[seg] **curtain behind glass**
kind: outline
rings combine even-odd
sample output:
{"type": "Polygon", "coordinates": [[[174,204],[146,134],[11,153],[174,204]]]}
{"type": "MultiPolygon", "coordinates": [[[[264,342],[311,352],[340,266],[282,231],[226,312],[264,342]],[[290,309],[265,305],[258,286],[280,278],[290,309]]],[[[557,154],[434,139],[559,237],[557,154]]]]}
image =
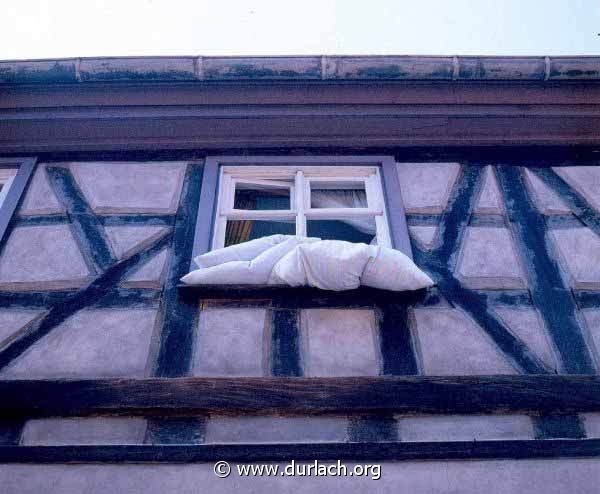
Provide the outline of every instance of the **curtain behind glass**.
{"type": "MultiPolygon", "coordinates": [[[[333,190],[321,189],[311,191],[311,201],[313,207],[322,208],[368,208],[365,190],[333,190]]],[[[341,221],[355,228],[360,232],[374,236],[376,232],[372,218],[355,218],[353,219],[342,219],[341,221]]]]}

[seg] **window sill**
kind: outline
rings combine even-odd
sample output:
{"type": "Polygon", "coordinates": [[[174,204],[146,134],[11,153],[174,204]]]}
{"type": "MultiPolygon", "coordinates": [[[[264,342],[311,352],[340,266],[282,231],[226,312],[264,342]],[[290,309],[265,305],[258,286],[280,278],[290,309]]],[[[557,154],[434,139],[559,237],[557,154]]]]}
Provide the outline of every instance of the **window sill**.
{"type": "Polygon", "coordinates": [[[350,307],[365,306],[371,306],[383,303],[414,304],[425,300],[430,290],[422,289],[415,291],[397,292],[366,287],[343,291],[332,291],[311,287],[293,287],[281,285],[191,285],[179,284],[178,289],[187,299],[210,300],[276,300],[283,303],[290,302],[297,306],[315,307],[346,306],[350,307]]]}

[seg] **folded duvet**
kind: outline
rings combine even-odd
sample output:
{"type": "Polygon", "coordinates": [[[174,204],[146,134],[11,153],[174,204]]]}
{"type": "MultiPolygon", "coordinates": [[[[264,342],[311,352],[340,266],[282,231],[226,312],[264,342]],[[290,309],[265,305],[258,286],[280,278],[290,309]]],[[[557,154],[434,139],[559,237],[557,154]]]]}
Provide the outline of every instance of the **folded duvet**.
{"type": "Polygon", "coordinates": [[[414,290],[429,287],[434,284],[430,277],[418,268],[409,257],[399,251],[380,246],[286,235],[273,235],[217,250],[198,256],[194,260],[199,267],[182,278],[183,283],[192,285],[215,284],[280,284],[292,286],[312,286],[327,290],[339,291],[357,288],[361,285],[396,291],[414,290]]]}

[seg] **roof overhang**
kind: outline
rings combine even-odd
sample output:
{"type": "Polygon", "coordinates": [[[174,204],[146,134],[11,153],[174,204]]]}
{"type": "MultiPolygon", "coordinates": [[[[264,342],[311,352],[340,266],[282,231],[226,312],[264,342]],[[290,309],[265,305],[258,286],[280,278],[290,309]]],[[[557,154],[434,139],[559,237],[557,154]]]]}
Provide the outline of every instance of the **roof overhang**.
{"type": "Polygon", "coordinates": [[[351,147],[356,148],[490,146],[600,146],[600,57],[422,57],[406,56],[340,57],[318,56],[314,57],[261,57],[235,58],[201,57],[101,58],[0,62],[0,153],[17,154],[98,151],[216,149],[257,149],[291,147],[316,148],[351,147]]]}

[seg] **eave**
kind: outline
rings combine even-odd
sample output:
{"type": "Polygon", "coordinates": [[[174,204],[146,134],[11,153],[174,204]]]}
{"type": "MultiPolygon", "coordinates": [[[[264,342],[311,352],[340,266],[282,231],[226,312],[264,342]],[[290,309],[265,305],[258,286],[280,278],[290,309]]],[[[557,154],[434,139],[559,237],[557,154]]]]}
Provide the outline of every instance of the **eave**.
{"type": "Polygon", "coordinates": [[[138,151],[297,148],[438,148],[443,147],[600,146],[600,57],[318,57],[259,57],[241,58],[191,57],[111,58],[0,62],[0,152],[6,154],[138,151]]]}

